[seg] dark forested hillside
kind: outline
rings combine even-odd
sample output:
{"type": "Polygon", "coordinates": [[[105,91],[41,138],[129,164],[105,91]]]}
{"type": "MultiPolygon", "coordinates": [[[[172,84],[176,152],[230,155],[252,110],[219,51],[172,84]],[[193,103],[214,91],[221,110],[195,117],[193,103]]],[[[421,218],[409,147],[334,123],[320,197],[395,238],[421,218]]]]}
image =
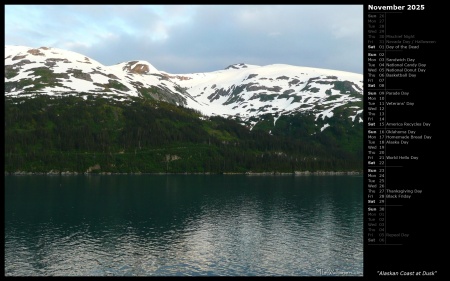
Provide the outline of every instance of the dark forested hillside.
{"type": "Polygon", "coordinates": [[[272,116],[266,116],[251,130],[234,120],[217,117],[205,117],[194,110],[159,101],[138,98],[122,101],[86,94],[81,94],[74,96],[56,97],[37,95],[32,98],[5,97],[5,171],[9,173],[22,172],[46,173],[50,172],[105,173],[219,173],[325,171],[362,171],[362,124],[353,123],[345,118],[332,118],[326,121],[333,125],[322,132],[310,121],[314,117],[299,113],[295,115],[280,117],[275,124],[272,116]]]}

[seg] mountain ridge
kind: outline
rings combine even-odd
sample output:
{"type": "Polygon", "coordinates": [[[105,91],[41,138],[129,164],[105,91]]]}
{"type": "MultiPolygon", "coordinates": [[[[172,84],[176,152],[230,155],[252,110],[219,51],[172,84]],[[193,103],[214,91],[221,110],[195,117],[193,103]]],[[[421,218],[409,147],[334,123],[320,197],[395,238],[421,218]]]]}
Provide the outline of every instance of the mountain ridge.
{"type": "Polygon", "coordinates": [[[118,99],[126,99],[130,97],[139,97],[160,100],[194,109],[208,116],[217,115],[235,119],[252,128],[261,120],[262,116],[271,116],[275,123],[282,115],[292,115],[301,112],[314,114],[316,126],[321,126],[321,132],[329,126],[325,121],[333,116],[338,109],[347,108],[351,113],[348,117],[354,122],[362,122],[362,110],[363,80],[362,75],[343,71],[278,64],[260,66],[243,63],[232,64],[224,69],[211,72],[198,73],[176,74],[160,71],[147,61],[135,60],[106,66],[93,59],[78,53],[56,48],[43,47],[37,48],[5,45],[5,96],[32,96],[37,94],[56,95],[65,95],[83,92],[118,99]]]}
{"type": "Polygon", "coordinates": [[[352,73],[279,64],[260,66],[241,63],[231,65],[221,70],[203,73],[174,74],[161,71],[146,61],[136,60],[106,66],[84,55],[59,49],[5,46],[5,173],[13,173],[222,173],[301,173],[325,171],[362,171],[362,153],[363,127],[362,76],[352,73]]]}

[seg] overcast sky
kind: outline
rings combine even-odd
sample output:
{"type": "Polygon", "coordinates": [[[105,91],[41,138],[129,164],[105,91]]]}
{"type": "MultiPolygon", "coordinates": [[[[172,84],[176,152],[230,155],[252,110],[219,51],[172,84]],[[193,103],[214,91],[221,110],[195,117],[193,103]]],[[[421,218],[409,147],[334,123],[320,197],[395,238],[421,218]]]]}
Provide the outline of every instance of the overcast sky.
{"type": "Polygon", "coordinates": [[[363,5],[279,5],[132,5],[128,6],[118,5],[5,5],[5,44],[38,47],[47,46],[78,52],[100,62],[106,66],[132,60],[145,60],[160,70],[175,74],[216,71],[236,63],[244,63],[257,65],[282,64],[332,69],[363,73],[363,5]]]}

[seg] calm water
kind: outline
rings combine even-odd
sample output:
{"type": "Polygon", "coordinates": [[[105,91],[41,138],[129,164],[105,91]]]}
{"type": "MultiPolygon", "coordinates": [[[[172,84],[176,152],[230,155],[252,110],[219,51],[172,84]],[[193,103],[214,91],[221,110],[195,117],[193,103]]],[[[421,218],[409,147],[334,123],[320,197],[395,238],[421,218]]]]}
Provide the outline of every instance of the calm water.
{"type": "Polygon", "coordinates": [[[278,276],[363,275],[363,178],[359,176],[256,176],[234,175],[140,175],[81,176],[5,176],[5,275],[36,276],[47,275],[118,276],[196,276],[200,275],[219,276],[278,276]]]}

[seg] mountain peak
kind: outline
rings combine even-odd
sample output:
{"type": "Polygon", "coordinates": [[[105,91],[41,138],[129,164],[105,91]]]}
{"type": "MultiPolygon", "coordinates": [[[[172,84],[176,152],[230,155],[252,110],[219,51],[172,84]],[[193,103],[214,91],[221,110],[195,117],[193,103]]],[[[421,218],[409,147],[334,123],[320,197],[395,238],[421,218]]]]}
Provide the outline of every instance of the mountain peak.
{"type": "Polygon", "coordinates": [[[44,47],[34,48],[25,46],[21,46],[5,45],[5,61],[9,59],[16,61],[24,59],[31,60],[35,62],[41,62],[45,61],[52,60],[64,59],[69,61],[86,63],[90,64],[94,61],[81,54],[61,49],[42,46],[44,47]]]}
{"type": "Polygon", "coordinates": [[[250,66],[244,63],[236,63],[238,64],[234,64],[230,65],[224,69],[240,69],[247,68],[250,66]]]}
{"type": "Polygon", "coordinates": [[[140,75],[147,74],[158,74],[160,73],[153,65],[146,61],[131,61],[119,64],[122,68],[122,70],[135,74],[142,74],[140,75]]]}

